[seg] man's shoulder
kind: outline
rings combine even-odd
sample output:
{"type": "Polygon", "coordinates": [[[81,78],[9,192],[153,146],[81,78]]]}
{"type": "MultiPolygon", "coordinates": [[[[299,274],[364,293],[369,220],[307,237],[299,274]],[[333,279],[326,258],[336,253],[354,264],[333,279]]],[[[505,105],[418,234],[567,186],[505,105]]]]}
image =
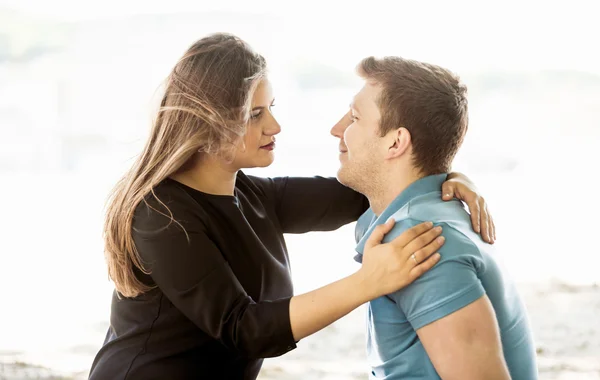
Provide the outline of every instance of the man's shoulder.
{"type": "Polygon", "coordinates": [[[480,251],[479,246],[480,236],[472,230],[470,217],[462,203],[458,200],[448,201],[443,201],[438,193],[430,193],[412,200],[407,204],[392,215],[396,222],[394,227],[386,237],[388,242],[410,228],[424,222],[433,222],[435,226],[440,226],[443,228],[442,235],[445,239],[445,243],[442,249],[446,252],[446,257],[458,255],[471,254],[476,254],[480,251]]]}
{"type": "Polygon", "coordinates": [[[456,199],[445,201],[441,199],[441,192],[436,191],[424,194],[414,198],[407,203],[406,210],[399,210],[401,215],[405,214],[410,218],[418,220],[429,220],[441,222],[446,222],[469,221],[469,216],[463,203],[456,199]]]}

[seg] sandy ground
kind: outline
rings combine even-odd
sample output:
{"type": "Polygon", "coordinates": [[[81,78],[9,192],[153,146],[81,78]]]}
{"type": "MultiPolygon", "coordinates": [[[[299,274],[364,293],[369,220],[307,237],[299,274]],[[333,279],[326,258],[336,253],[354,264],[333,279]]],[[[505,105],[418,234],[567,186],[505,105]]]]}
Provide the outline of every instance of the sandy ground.
{"type": "MultiPolygon", "coordinates": [[[[538,354],[540,380],[600,380],[600,286],[587,286],[577,287],[554,283],[519,286],[526,301],[534,331],[538,354]]],[[[298,379],[345,380],[366,379],[367,368],[364,356],[363,309],[361,308],[322,331],[300,342],[298,348],[285,356],[266,360],[259,380],[294,380],[298,379]]],[[[0,356],[0,380],[33,380],[68,379],[78,380],[86,378],[86,373],[61,373],[48,368],[39,367],[12,360],[9,352],[2,352],[0,356]]]]}
{"type": "MultiPolygon", "coordinates": [[[[555,283],[540,285],[519,285],[525,299],[533,327],[537,348],[540,379],[547,380],[600,380],[600,286],[574,287],[555,283]]],[[[363,354],[364,344],[364,335],[361,329],[363,321],[363,312],[359,310],[319,333],[303,341],[298,349],[283,357],[266,361],[259,379],[264,380],[321,379],[325,380],[352,379],[366,379],[366,365],[363,354]]]]}

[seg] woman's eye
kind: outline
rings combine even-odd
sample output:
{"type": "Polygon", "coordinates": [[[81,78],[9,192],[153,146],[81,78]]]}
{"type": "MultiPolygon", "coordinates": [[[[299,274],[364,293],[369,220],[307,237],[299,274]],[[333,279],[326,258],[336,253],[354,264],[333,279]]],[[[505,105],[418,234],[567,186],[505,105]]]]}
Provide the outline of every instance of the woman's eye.
{"type": "Polygon", "coordinates": [[[251,119],[258,119],[262,114],[262,112],[258,112],[256,113],[252,113],[250,116],[251,119]]]}

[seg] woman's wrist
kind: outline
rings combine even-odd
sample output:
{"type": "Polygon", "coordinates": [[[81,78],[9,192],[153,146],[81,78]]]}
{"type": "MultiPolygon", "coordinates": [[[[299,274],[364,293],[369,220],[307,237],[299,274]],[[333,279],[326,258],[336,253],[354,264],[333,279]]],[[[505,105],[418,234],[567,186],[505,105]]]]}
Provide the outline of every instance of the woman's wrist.
{"type": "Polygon", "coordinates": [[[371,280],[370,276],[363,267],[356,272],[348,278],[352,281],[352,290],[355,294],[361,304],[368,302],[380,296],[380,295],[377,291],[377,287],[375,282],[371,280]]]}

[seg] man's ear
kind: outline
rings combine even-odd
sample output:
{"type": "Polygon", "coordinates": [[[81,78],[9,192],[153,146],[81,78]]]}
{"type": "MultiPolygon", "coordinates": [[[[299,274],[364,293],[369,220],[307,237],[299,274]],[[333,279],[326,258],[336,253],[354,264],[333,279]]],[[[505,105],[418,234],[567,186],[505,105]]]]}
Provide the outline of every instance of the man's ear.
{"type": "Polygon", "coordinates": [[[411,136],[409,131],[406,128],[402,127],[395,130],[390,131],[388,140],[389,144],[388,150],[386,155],[386,159],[391,159],[399,157],[408,152],[408,151],[411,146],[411,136]]]}

